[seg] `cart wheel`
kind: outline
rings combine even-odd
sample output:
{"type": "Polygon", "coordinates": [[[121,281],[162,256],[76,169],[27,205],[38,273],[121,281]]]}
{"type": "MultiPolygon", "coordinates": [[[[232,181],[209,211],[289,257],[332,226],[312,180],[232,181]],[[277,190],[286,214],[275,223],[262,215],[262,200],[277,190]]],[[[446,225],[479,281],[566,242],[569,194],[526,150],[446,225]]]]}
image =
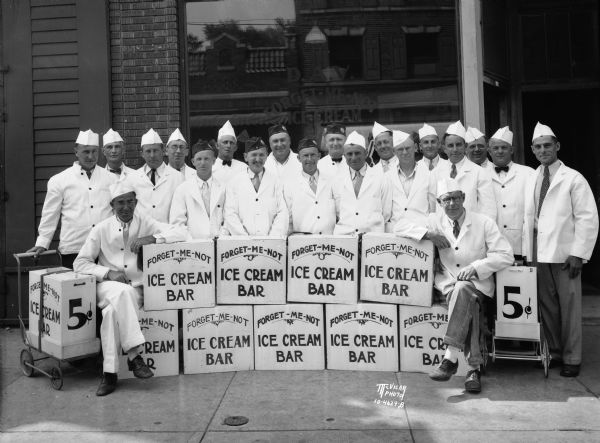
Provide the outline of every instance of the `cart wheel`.
{"type": "Polygon", "coordinates": [[[496,357],[495,344],[495,340],[496,339],[492,338],[492,362],[495,362],[496,357]]]}
{"type": "Polygon", "coordinates": [[[547,342],[545,338],[543,338],[541,344],[541,357],[544,371],[544,375],[547,379],[548,375],[548,372],[551,358],[547,342]]]}
{"type": "Polygon", "coordinates": [[[28,377],[32,377],[34,373],[34,362],[33,357],[31,353],[28,349],[22,349],[20,356],[20,366],[22,371],[24,375],[28,377]]]}
{"type": "Polygon", "coordinates": [[[54,366],[50,371],[51,378],[50,381],[52,386],[55,390],[59,390],[63,387],[63,382],[62,371],[59,366],[54,366]]]}
{"type": "Polygon", "coordinates": [[[486,341],[484,339],[481,351],[481,353],[483,358],[483,362],[480,367],[482,373],[484,376],[487,372],[487,367],[489,359],[488,346],[486,341]]]}

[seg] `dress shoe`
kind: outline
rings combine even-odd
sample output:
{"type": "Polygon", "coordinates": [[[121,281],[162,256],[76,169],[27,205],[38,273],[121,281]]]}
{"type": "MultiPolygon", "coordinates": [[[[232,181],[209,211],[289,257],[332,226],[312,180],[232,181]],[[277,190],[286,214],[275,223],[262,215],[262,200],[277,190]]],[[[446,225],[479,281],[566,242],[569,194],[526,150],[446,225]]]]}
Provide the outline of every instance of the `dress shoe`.
{"type": "Polygon", "coordinates": [[[575,377],[579,375],[580,369],[580,365],[574,365],[564,364],[561,371],[560,370],[560,375],[564,377],[575,377]]]}
{"type": "Polygon", "coordinates": [[[444,358],[439,366],[432,371],[429,375],[432,380],[439,381],[446,381],[450,379],[452,375],[457,372],[458,365],[458,361],[453,363],[449,360],[444,358]]]}
{"type": "Polygon", "coordinates": [[[116,389],[117,383],[118,378],[116,373],[103,373],[102,379],[96,393],[97,396],[105,396],[111,393],[116,389]]]}
{"type": "Polygon", "coordinates": [[[471,370],[466,374],[465,385],[465,391],[472,393],[481,393],[481,385],[480,370],[471,370]]]}
{"type": "Polygon", "coordinates": [[[151,370],[146,364],[143,358],[139,354],[132,360],[127,360],[128,365],[128,369],[133,372],[136,378],[146,379],[151,377],[155,374],[151,370]]]}

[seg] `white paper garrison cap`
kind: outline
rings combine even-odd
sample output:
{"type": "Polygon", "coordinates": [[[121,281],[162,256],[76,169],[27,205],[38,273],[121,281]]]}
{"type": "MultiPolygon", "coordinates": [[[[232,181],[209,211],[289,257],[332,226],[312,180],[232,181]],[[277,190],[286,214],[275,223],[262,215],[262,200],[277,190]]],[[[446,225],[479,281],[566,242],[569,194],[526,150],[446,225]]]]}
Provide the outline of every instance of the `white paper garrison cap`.
{"type": "Polygon", "coordinates": [[[180,128],[176,128],[171,134],[167,142],[167,145],[173,141],[182,141],[187,144],[186,140],[185,139],[179,129],[180,128]]]}
{"type": "Polygon", "coordinates": [[[347,138],[344,144],[345,146],[348,145],[357,145],[363,148],[364,149],[366,149],[365,139],[362,135],[355,131],[353,131],[347,138]]]}
{"type": "Polygon", "coordinates": [[[80,145],[95,146],[99,146],[99,134],[95,133],[90,129],[86,131],[80,131],[76,140],[75,143],[80,145]]]}
{"type": "Polygon", "coordinates": [[[437,198],[439,198],[445,194],[452,192],[458,191],[462,191],[457,180],[450,178],[446,178],[441,180],[437,182],[437,198]]]}
{"type": "Polygon", "coordinates": [[[128,180],[123,174],[120,179],[115,183],[111,185],[109,189],[111,197],[111,201],[117,197],[121,195],[133,192],[135,193],[135,190],[130,180],[128,180]]]}
{"type": "Polygon", "coordinates": [[[482,137],[484,137],[484,134],[480,132],[477,128],[469,126],[466,131],[465,136],[465,142],[468,144],[482,137]]]}
{"type": "Polygon", "coordinates": [[[151,128],[142,136],[141,141],[141,146],[152,144],[163,144],[162,140],[160,137],[158,133],[151,128]]]}
{"type": "Polygon", "coordinates": [[[424,123],[422,127],[418,130],[419,138],[421,139],[427,136],[434,135],[434,136],[438,136],[437,132],[436,132],[435,128],[425,123],[424,123]]]}
{"type": "Polygon", "coordinates": [[[237,140],[234,129],[229,120],[219,129],[218,134],[217,141],[221,139],[222,137],[227,136],[232,136],[237,142],[237,140]]]}
{"type": "Polygon", "coordinates": [[[375,121],[372,129],[373,139],[374,139],[379,135],[385,132],[391,132],[390,129],[389,129],[375,121]]]}
{"type": "Polygon", "coordinates": [[[507,126],[500,128],[492,135],[491,139],[494,139],[503,141],[507,143],[512,146],[513,137],[513,133],[510,130],[508,126],[507,126]]]}
{"type": "Polygon", "coordinates": [[[393,146],[397,146],[406,141],[410,136],[410,134],[404,132],[399,130],[394,130],[393,132],[392,130],[393,140],[393,146]]]}
{"type": "Polygon", "coordinates": [[[460,137],[464,139],[465,139],[466,134],[466,130],[460,121],[455,122],[449,125],[446,131],[446,134],[459,136],[460,137]]]}
{"type": "Polygon", "coordinates": [[[122,138],[119,133],[110,128],[103,136],[103,146],[105,146],[108,144],[120,142],[125,142],[122,138]]]}
{"type": "Polygon", "coordinates": [[[550,127],[540,123],[538,121],[534,129],[532,140],[533,141],[537,138],[543,136],[551,136],[556,137],[556,135],[555,135],[550,127]]]}

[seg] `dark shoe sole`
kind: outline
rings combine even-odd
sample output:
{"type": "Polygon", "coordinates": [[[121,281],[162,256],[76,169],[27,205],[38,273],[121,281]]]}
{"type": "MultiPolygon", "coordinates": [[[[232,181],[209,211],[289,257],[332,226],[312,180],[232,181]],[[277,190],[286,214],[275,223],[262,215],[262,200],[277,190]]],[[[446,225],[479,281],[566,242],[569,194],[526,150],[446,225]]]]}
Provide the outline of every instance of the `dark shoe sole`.
{"type": "Polygon", "coordinates": [[[480,384],[470,383],[466,382],[468,383],[465,383],[465,390],[470,393],[480,393],[481,391],[481,386],[480,384]]]}

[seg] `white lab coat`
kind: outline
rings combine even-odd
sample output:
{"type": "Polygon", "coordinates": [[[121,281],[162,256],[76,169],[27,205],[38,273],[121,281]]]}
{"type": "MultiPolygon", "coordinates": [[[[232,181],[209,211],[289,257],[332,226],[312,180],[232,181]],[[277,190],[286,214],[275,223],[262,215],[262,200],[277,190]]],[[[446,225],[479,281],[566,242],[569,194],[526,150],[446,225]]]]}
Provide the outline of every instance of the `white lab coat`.
{"type": "Polygon", "coordinates": [[[302,172],[302,166],[300,162],[296,153],[290,152],[289,156],[285,163],[282,164],[277,161],[273,155],[273,153],[270,153],[267,158],[264,166],[266,170],[269,170],[276,175],[277,179],[282,182],[302,172]]]}
{"type": "Polygon", "coordinates": [[[489,297],[494,297],[494,283],[493,274],[511,265],[514,260],[510,244],[500,232],[495,222],[487,216],[471,212],[467,210],[458,238],[453,237],[453,224],[443,211],[429,214],[425,229],[415,225],[413,230],[406,224],[403,231],[397,230],[396,235],[420,240],[427,230],[437,231],[445,236],[451,244],[450,248],[438,249],[443,271],[435,274],[435,287],[444,294],[448,294],[453,288],[457,281],[456,276],[461,269],[469,265],[473,265],[477,272],[478,278],[472,280],[476,288],[489,297]]]}
{"type": "Polygon", "coordinates": [[[535,173],[532,168],[512,162],[509,166],[509,170],[502,179],[495,171],[493,162],[488,162],[487,169],[491,177],[497,208],[497,215],[496,222],[501,232],[507,239],[511,245],[514,255],[522,255],[522,238],[524,219],[524,206],[525,196],[524,191],[528,178],[535,173]]]}
{"type": "Polygon", "coordinates": [[[43,207],[35,245],[48,249],[52,240],[59,221],[61,222],[60,239],[58,249],[61,254],[77,254],[83,245],[88,234],[93,227],[112,214],[110,192],[109,187],[118,180],[118,176],[99,166],[95,167],[89,180],[77,161],[72,166],[50,178],[47,185],[47,191],[43,207]]]}
{"type": "MultiPolygon", "coordinates": [[[[435,166],[434,168],[435,170],[438,166],[443,165],[449,163],[449,160],[443,158],[438,155],[438,162],[435,166]]],[[[428,161],[427,163],[424,157],[423,157],[416,163],[422,165],[428,170],[429,170],[429,166],[428,161]]]]}
{"type": "Polygon", "coordinates": [[[219,235],[223,224],[223,216],[225,196],[225,187],[214,178],[211,179],[210,190],[210,208],[208,213],[205,207],[200,188],[200,181],[197,177],[192,180],[183,183],[176,189],[171,206],[169,220],[170,224],[182,226],[186,226],[191,236],[195,239],[208,239],[213,238],[219,235]]]}
{"type": "Polygon", "coordinates": [[[268,236],[282,237],[287,235],[289,221],[287,208],[283,195],[283,188],[275,173],[265,168],[258,192],[254,188],[247,170],[231,179],[226,187],[224,219],[225,230],[229,235],[268,236]]]}
{"type": "MultiPolygon", "coordinates": [[[[463,206],[468,210],[486,215],[494,220],[496,219],[496,203],[489,172],[471,161],[465,156],[457,165],[457,174],[455,178],[465,195],[463,206]]],[[[437,211],[444,211],[437,203],[437,185],[440,180],[450,178],[452,162],[448,162],[444,163],[439,163],[431,172],[431,177],[429,191],[430,209],[437,211]]]]}
{"type": "Polygon", "coordinates": [[[373,166],[372,169],[379,172],[380,174],[384,174],[390,170],[392,170],[397,169],[399,161],[397,157],[395,156],[394,156],[390,158],[389,163],[388,171],[384,171],[382,162],[381,158],[378,163],[373,166]]]}
{"type": "Polygon", "coordinates": [[[429,208],[428,191],[430,176],[430,172],[424,164],[415,164],[414,177],[408,197],[405,193],[399,178],[398,168],[388,171],[385,175],[385,180],[387,180],[391,195],[391,221],[386,223],[385,232],[393,232],[395,225],[402,220],[407,220],[418,223],[424,223],[429,213],[429,208]]]}
{"type": "Polygon", "coordinates": [[[231,166],[224,166],[221,158],[217,158],[213,166],[212,171],[212,175],[224,186],[226,186],[230,179],[239,174],[247,170],[247,164],[232,158],[232,162],[231,166]]]}
{"type": "MultiPolygon", "coordinates": [[[[551,182],[540,211],[537,228],[537,261],[543,263],[563,263],[571,255],[587,260],[591,257],[598,233],[598,211],[591,188],[585,178],[577,171],[561,163],[551,182]]],[[[533,260],[533,234],[536,213],[535,200],[535,189],[538,176],[543,175],[543,167],[540,166],[529,179],[524,189],[525,199],[525,218],[523,240],[523,255],[527,257],[529,261],[533,260]]]]}
{"type": "Polygon", "coordinates": [[[350,168],[346,166],[346,170],[337,175],[332,185],[332,189],[335,201],[338,221],[334,229],[334,234],[346,235],[370,232],[384,232],[386,222],[391,220],[391,196],[383,174],[367,166],[358,196],[355,195],[353,184],[350,173],[350,168]]]}
{"type": "Polygon", "coordinates": [[[341,172],[348,168],[346,160],[344,156],[342,156],[342,161],[335,163],[328,154],[326,156],[320,159],[317,165],[320,173],[325,177],[330,178],[334,177],[341,172]]]}
{"type": "Polygon", "coordinates": [[[168,166],[163,163],[164,168],[158,171],[160,177],[153,186],[143,166],[127,177],[132,183],[136,192],[138,203],[138,209],[146,213],[159,222],[167,223],[169,218],[169,213],[173,195],[176,189],[185,180],[182,173],[168,166]]]}
{"type": "Polygon", "coordinates": [[[192,179],[197,176],[197,171],[193,168],[189,166],[185,163],[182,169],[183,169],[183,171],[175,169],[170,164],[166,166],[174,171],[179,172],[182,176],[184,181],[192,179]]]}
{"type": "Polygon", "coordinates": [[[294,177],[284,183],[284,196],[288,208],[290,223],[289,232],[297,232],[319,234],[332,234],[336,223],[336,217],[335,202],[332,191],[332,179],[323,175],[319,172],[316,194],[311,190],[308,180],[301,174],[294,177]]]}
{"type": "MultiPolygon", "coordinates": [[[[134,169],[129,167],[122,163],[121,168],[121,172],[120,176],[122,175],[126,175],[130,174],[136,170],[134,169]]],[[[108,163],[106,166],[105,164],[105,169],[106,169],[108,173],[110,168],[109,169],[108,163]]],[[[117,176],[116,174],[113,175],[117,176]]]]}

